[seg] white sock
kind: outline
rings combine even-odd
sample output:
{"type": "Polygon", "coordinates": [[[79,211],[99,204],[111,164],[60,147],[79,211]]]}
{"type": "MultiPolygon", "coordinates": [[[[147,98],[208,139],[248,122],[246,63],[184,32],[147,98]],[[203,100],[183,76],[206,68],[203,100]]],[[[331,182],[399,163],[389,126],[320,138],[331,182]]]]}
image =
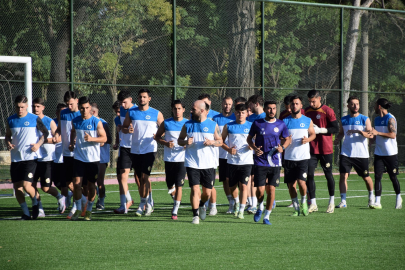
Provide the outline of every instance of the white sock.
{"type": "Polygon", "coordinates": [[[329,204],[333,204],[334,206],[335,202],[335,200],[334,202],[335,198],[334,196],[330,196],[329,204]]]}
{"type": "Polygon", "coordinates": [[[381,205],[381,196],[376,196],[375,199],[375,204],[379,205],[380,203],[381,205]]]}
{"type": "Polygon", "coordinates": [[[80,210],[81,212],[82,208],[81,206],[82,206],[81,200],[82,201],[80,198],[79,200],[75,200],[75,202],[77,210],[80,210]]]}
{"type": "Polygon", "coordinates": [[[258,204],[257,197],[252,197],[252,206],[256,208],[257,208],[257,202],[258,204]]]}
{"type": "Polygon", "coordinates": [[[370,199],[373,195],[373,191],[369,191],[369,197],[370,199]]]}
{"type": "Polygon", "coordinates": [[[401,194],[397,194],[396,196],[396,200],[399,201],[401,200],[401,194]]]}
{"type": "Polygon", "coordinates": [[[181,201],[176,201],[175,200],[173,209],[172,213],[173,215],[177,215],[178,211],[181,201]]]}
{"type": "Polygon", "coordinates": [[[85,211],[90,211],[91,213],[93,205],[94,201],[92,201],[88,200],[87,206],[87,210],[85,211]]]}
{"type": "Polygon", "coordinates": [[[295,210],[299,210],[299,206],[298,199],[297,197],[293,198],[292,197],[292,202],[295,209],[295,210]]]}
{"type": "Polygon", "coordinates": [[[243,213],[246,205],[244,204],[240,204],[239,212],[242,212],[243,213]]]}
{"type": "Polygon", "coordinates": [[[32,206],[39,204],[38,203],[36,196],[33,196],[35,197],[31,198],[32,202],[32,206]]]}
{"type": "Polygon", "coordinates": [[[248,205],[252,205],[252,197],[247,197],[247,203],[248,205]]]}
{"type": "Polygon", "coordinates": [[[152,191],[151,191],[148,196],[148,203],[151,205],[153,205],[153,202],[152,191]]]}
{"type": "Polygon", "coordinates": [[[264,205],[263,200],[259,205],[259,208],[262,212],[264,209],[264,205]]]}
{"type": "Polygon", "coordinates": [[[125,204],[127,202],[133,201],[132,200],[132,198],[130,194],[129,189],[124,196],[125,196],[126,200],[127,201],[123,203],[125,204]]]}
{"type": "Polygon", "coordinates": [[[313,198],[309,199],[311,200],[311,204],[317,205],[316,204],[316,198],[311,199],[313,198]]]}
{"type": "Polygon", "coordinates": [[[308,196],[305,195],[303,196],[301,196],[301,204],[304,204],[306,201],[306,197],[308,196]]]}
{"type": "Polygon", "coordinates": [[[272,211],[273,210],[265,210],[265,214],[264,219],[267,219],[268,220],[270,215],[272,211]]]}
{"type": "Polygon", "coordinates": [[[20,204],[21,207],[24,214],[24,215],[29,216],[30,216],[30,213],[26,202],[24,202],[20,204]]]}
{"type": "Polygon", "coordinates": [[[42,202],[40,201],[38,201],[39,210],[40,209],[44,210],[43,209],[42,202]]]}
{"type": "Polygon", "coordinates": [[[340,196],[341,196],[341,200],[342,202],[346,202],[346,193],[341,193],[340,196]]]}
{"type": "Polygon", "coordinates": [[[147,201],[147,198],[141,198],[140,204],[139,205],[138,210],[143,211],[143,207],[144,207],[147,201]]]}
{"type": "Polygon", "coordinates": [[[73,201],[73,205],[71,211],[73,213],[75,213],[76,209],[77,211],[76,203],[77,202],[73,201]]]}
{"type": "Polygon", "coordinates": [[[120,194],[120,208],[125,208],[126,206],[126,195],[122,194],[121,196],[120,194]]]}
{"type": "Polygon", "coordinates": [[[210,207],[211,209],[216,208],[216,203],[210,203],[210,207]]]}
{"type": "Polygon", "coordinates": [[[239,197],[235,197],[237,198],[234,198],[235,203],[239,203],[239,197]]]}
{"type": "Polygon", "coordinates": [[[233,200],[232,196],[233,195],[227,195],[228,202],[231,203],[232,198],[233,200]]]}

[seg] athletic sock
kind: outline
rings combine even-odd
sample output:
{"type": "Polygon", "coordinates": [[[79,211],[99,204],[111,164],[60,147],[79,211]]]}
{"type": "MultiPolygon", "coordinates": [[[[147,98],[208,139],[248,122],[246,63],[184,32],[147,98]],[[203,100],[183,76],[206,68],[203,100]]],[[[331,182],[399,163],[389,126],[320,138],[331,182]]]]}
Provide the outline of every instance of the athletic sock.
{"type": "Polygon", "coordinates": [[[265,210],[265,214],[264,219],[269,219],[270,213],[271,215],[272,210],[265,210]]]}
{"type": "Polygon", "coordinates": [[[342,193],[340,194],[341,198],[342,203],[343,201],[346,202],[346,193],[342,193]]]}
{"type": "Polygon", "coordinates": [[[369,197],[370,199],[373,195],[373,191],[369,191],[369,197]]]}
{"type": "Polygon", "coordinates": [[[375,204],[379,205],[380,203],[381,205],[381,196],[376,196],[375,199],[375,204]]]}
{"type": "Polygon", "coordinates": [[[81,201],[82,201],[80,198],[79,200],[75,200],[75,202],[77,210],[80,210],[81,212],[82,208],[81,209],[82,205],[81,201]]]}
{"type": "Polygon", "coordinates": [[[32,206],[34,206],[38,204],[38,202],[36,197],[35,195],[32,199],[31,197],[32,202],[32,206]]]}
{"type": "Polygon", "coordinates": [[[211,209],[216,208],[216,203],[210,203],[210,207],[211,209]]]}
{"type": "Polygon", "coordinates": [[[401,194],[396,194],[396,200],[399,201],[401,200],[401,194]]]}
{"type": "Polygon", "coordinates": [[[30,216],[30,213],[26,202],[24,202],[20,204],[21,207],[24,214],[24,215],[29,216],[30,216]]]}
{"type": "MultiPolygon", "coordinates": [[[[123,194],[124,197],[125,195],[125,198],[126,202],[124,200],[124,204],[127,202],[133,201],[132,200],[132,198],[130,194],[129,189],[124,196],[123,194]]],[[[121,196],[122,196],[122,195],[119,195],[121,196]]]]}
{"type": "Polygon", "coordinates": [[[75,213],[76,209],[77,211],[76,203],[77,202],[73,201],[73,205],[71,209],[71,212],[74,213],[75,213]]]}
{"type": "Polygon", "coordinates": [[[209,206],[209,200],[207,200],[202,206],[201,204],[201,200],[200,203],[200,207],[202,207],[205,203],[205,207],[208,208],[209,206]]]}
{"type": "Polygon", "coordinates": [[[299,205],[298,198],[296,197],[294,198],[292,198],[292,202],[295,210],[298,210],[299,209],[299,205]]]}
{"type": "Polygon", "coordinates": [[[259,205],[259,208],[262,212],[264,209],[264,205],[263,200],[259,205]]]}
{"type": "Polygon", "coordinates": [[[304,204],[306,201],[307,196],[306,195],[302,195],[304,196],[301,196],[301,204],[304,204]]]}
{"type": "Polygon", "coordinates": [[[91,213],[93,205],[94,201],[92,201],[88,200],[87,206],[87,210],[85,211],[90,211],[91,213]]]}
{"type": "Polygon", "coordinates": [[[235,203],[239,203],[239,197],[235,197],[237,198],[234,198],[235,203]]]}
{"type": "Polygon", "coordinates": [[[232,197],[230,201],[229,199],[229,206],[232,207],[235,205],[235,201],[232,197]]]}
{"type": "Polygon", "coordinates": [[[252,206],[255,208],[257,208],[257,202],[258,204],[257,197],[252,197],[252,206]]]}
{"type": "Polygon", "coordinates": [[[120,194],[120,208],[126,208],[126,195],[122,194],[121,196],[120,194]]]}
{"type": "Polygon", "coordinates": [[[310,199],[311,203],[312,204],[316,205],[316,198],[312,198],[310,199]]]}
{"type": "Polygon", "coordinates": [[[152,206],[153,206],[153,202],[152,191],[151,191],[148,196],[148,203],[152,206]]]}
{"type": "Polygon", "coordinates": [[[39,210],[40,209],[44,210],[43,209],[42,202],[40,201],[38,201],[39,210]]]}
{"type": "Polygon", "coordinates": [[[247,197],[247,205],[251,205],[250,206],[253,204],[252,199],[252,197],[247,197]]]}
{"type": "Polygon", "coordinates": [[[233,200],[232,196],[233,195],[227,195],[228,202],[231,203],[232,198],[233,200]]]}
{"type": "Polygon", "coordinates": [[[141,198],[140,205],[139,203],[138,211],[143,211],[143,209],[147,201],[147,198],[141,198]]]}
{"type": "Polygon", "coordinates": [[[335,200],[334,202],[335,198],[334,196],[330,196],[329,204],[335,204],[335,200]]]}
{"type": "Polygon", "coordinates": [[[200,215],[198,213],[198,208],[196,209],[192,209],[193,213],[193,217],[200,215]]]}
{"type": "Polygon", "coordinates": [[[172,213],[173,215],[177,215],[178,211],[181,201],[175,201],[172,213]]]}
{"type": "Polygon", "coordinates": [[[99,199],[99,203],[102,205],[104,205],[105,195],[104,197],[100,197],[99,199]]]}
{"type": "Polygon", "coordinates": [[[242,212],[243,214],[246,204],[240,204],[239,212],[242,212]]]}
{"type": "Polygon", "coordinates": [[[63,194],[62,196],[58,191],[58,193],[56,197],[57,201],[58,200],[62,198],[63,198],[63,194]]]}

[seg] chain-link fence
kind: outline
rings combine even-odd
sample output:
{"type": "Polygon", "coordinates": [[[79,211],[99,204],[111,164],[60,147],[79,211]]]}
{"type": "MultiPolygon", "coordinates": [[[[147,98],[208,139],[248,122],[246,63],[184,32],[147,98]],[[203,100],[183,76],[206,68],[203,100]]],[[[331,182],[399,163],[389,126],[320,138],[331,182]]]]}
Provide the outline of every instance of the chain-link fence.
{"type": "MultiPolygon", "coordinates": [[[[361,98],[361,112],[374,118],[374,103],[380,97],[385,97],[395,104],[391,110],[401,125],[405,115],[401,109],[405,93],[405,12],[370,9],[356,9],[346,6],[331,6],[306,3],[281,3],[277,1],[251,1],[231,0],[217,1],[115,0],[15,1],[7,0],[0,2],[0,55],[31,56],[33,61],[33,97],[43,97],[46,102],[45,114],[54,117],[57,103],[62,102],[64,91],[73,90],[80,96],[87,95],[100,106],[100,117],[106,119],[113,131],[113,112],[111,108],[118,92],[125,89],[131,91],[135,100],[137,91],[146,87],[152,91],[151,106],[160,110],[166,118],[170,117],[170,101],[175,98],[183,99],[186,106],[186,117],[192,103],[202,93],[209,93],[212,97],[212,110],[221,111],[220,103],[223,97],[248,97],[253,94],[263,94],[266,100],[277,100],[281,111],[283,98],[294,91],[304,98],[304,107],[308,106],[305,93],[312,88],[321,89],[323,102],[334,109],[338,118],[346,114],[346,98],[354,93],[361,98]]],[[[5,119],[14,112],[13,101],[15,96],[24,93],[24,65],[3,63],[0,67],[0,137],[5,136],[5,119]]],[[[400,124],[398,130],[399,158],[401,167],[405,165],[405,134],[400,124]]],[[[4,141],[0,140],[0,152],[5,150],[4,141]]],[[[153,170],[162,171],[162,161],[153,170]]],[[[162,156],[162,150],[159,146],[158,159],[162,156]]]]}

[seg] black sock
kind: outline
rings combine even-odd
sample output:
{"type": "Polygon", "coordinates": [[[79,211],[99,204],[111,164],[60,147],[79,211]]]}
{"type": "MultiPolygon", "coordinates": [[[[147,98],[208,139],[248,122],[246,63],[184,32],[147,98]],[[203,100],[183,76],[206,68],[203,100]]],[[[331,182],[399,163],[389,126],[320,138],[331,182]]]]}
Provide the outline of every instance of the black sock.
{"type": "Polygon", "coordinates": [[[200,201],[199,207],[203,207],[205,203],[206,202],[200,201]]]}
{"type": "Polygon", "coordinates": [[[198,216],[198,209],[192,209],[193,213],[193,217],[198,216]]]}

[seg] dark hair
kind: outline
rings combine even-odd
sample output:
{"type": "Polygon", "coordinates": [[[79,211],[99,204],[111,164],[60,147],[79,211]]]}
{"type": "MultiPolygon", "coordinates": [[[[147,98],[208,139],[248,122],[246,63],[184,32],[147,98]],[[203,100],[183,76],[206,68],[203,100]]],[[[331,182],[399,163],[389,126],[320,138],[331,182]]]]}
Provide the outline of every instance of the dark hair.
{"type": "Polygon", "coordinates": [[[28,98],[24,95],[19,95],[15,98],[14,102],[15,104],[20,103],[28,103],[28,98]]]}
{"type": "Polygon", "coordinates": [[[72,91],[66,91],[64,95],[64,99],[63,99],[65,103],[68,103],[70,99],[77,99],[77,95],[72,91]]]}
{"type": "Polygon", "coordinates": [[[313,98],[318,97],[320,96],[320,92],[318,90],[312,89],[314,90],[310,90],[307,94],[308,99],[309,98],[313,98]]]}
{"type": "Polygon", "coordinates": [[[90,100],[87,96],[83,96],[79,98],[78,104],[81,105],[88,103],[91,104],[90,100]]]}
{"type": "Polygon", "coordinates": [[[259,105],[263,107],[264,101],[263,97],[261,96],[263,95],[254,95],[250,97],[249,96],[248,103],[252,103],[254,104],[258,103],[259,105]]]}
{"type": "Polygon", "coordinates": [[[235,111],[242,111],[247,110],[248,107],[246,103],[239,103],[241,104],[237,104],[235,107],[235,111]]]}
{"type": "Polygon", "coordinates": [[[198,97],[198,100],[202,100],[206,98],[210,101],[211,101],[211,96],[209,94],[205,93],[202,93],[204,94],[200,94],[198,97]]]}
{"type": "Polygon", "coordinates": [[[246,103],[247,102],[246,98],[242,97],[239,97],[235,99],[234,102],[236,104],[241,102],[246,103]]]}
{"type": "Polygon", "coordinates": [[[285,105],[289,105],[290,103],[290,99],[291,95],[287,95],[284,99],[284,103],[285,105]]]}
{"type": "Polygon", "coordinates": [[[347,103],[349,103],[353,100],[358,100],[360,103],[360,99],[356,96],[350,96],[347,101],[347,103]]]}
{"type": "Polygon", "coordinates": [[[121,106],[121,102],[118,100],[114,102],[112,106],[112,110],[113,108],[114,110],[120,108],[121,106]]]}
{"type": "Polygon", "coordinates": [[[210,107],[208,103],[204,102],[205,104],[205,110],[208,111],[210,110],[210,107]]]}
{"type": "Polygon", "coordinates": [[[264,108],[268,107],[267,106],[272,104],[277,105],[277,102],[272,100],[268,101],[267,100],[264,104],[264,108]]]}
{"type": "Polygon", "coordinates": [[[390,109],[388,108],[392,107],[392,103],[390,103],[387,99],[383,98],[379,98],[381,99],[378,99],[376,103],[378,104],[376,105],[380,105],[382,108],[386,109],[390,109]]]}
{"type": "Polygon", "coordinates": [[[131,95],[129,91],[128,91],[122,90],[124,91],[120,91],[117,97],[118,101],[122,102],[124,100],[131,97],[131,95]]]}
{"type": "Polygon", "coordinates": [[[145,88],[146,89],[140,89],[138,92],[138,96],[142,93],[147,93],[149,97],[151,97],[151,93],[150,90],[145,88]]]}
{"type": "Polygon", "coordinates": [[[172,110],[175,106],[175,105],[180,104],[184,109],[185,107],[185,106],[180,99],[178,99],[173,101],[172,100],[171,106],[172,110]]]}
{"type": "Polygon", "coordinates": [[[90,105],[93,107],[97,108],[98,109],[99,109],[97,103],[96,102],[92,102],[90,105]]]}
{"type": "Polygon", "coordinates": [[[301,101],[302,104],[302,98],[300,96],[296,95],[292,95],[291,97],[290,95],[290,104],[293,100],[298,99],[301,101]]]}
{"type": "Polygon", "coordinates": [[[229,100],[229,99],[233,101],[232,99],[233,98],[229,96],[225,96],[222,100],[223,103],[225,100],[229,100]]]}
{"type": "Polygon", "coordinates": [[[38,97],[33,100],[33,104],[39,104],[44,106],[45,104],[44,100],[42,98],[38,97]]]}
{"type": "Polygon", "coordinates": [[[65,103],[58,103],[56,108],[58,109],[56,110],[60,110],[62,108],[66,108],[67,107],[65,103]]]}

